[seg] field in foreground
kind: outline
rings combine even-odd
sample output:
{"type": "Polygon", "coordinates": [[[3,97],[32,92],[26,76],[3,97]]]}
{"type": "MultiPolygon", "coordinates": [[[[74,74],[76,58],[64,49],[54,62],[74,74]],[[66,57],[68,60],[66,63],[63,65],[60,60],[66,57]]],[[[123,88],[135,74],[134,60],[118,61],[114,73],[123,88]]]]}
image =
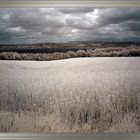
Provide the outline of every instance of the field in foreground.
{"type": "Polygon", "coordinates": [[[76,58],[64,60],[52,61],[46,61],[42,62],[38,61],[0,61],[0,132],[83,132],[87,133],[100,132],[130,132],[128,133],[140,132],[140,97],[139,99],[140,91],[140,57],[119,57],[107,58],[101,57],[103,58],[76,58]]]}

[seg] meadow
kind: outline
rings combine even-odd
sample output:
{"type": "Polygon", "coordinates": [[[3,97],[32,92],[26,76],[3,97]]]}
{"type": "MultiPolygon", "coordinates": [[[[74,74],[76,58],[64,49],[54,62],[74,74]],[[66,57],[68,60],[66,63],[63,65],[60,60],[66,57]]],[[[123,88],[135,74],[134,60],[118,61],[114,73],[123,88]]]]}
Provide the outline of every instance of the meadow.
{"type": "Polygon", "coordinates": [[[96,57],[90,58],[84,57],[86,58],[75,58],[52,61],[25,61],[3,60],[0,61],[0,132],[60,132],[83,133],[108,133],[112,132],[119,133],[136,133],[140,132],[140,57],[96,57]]]}

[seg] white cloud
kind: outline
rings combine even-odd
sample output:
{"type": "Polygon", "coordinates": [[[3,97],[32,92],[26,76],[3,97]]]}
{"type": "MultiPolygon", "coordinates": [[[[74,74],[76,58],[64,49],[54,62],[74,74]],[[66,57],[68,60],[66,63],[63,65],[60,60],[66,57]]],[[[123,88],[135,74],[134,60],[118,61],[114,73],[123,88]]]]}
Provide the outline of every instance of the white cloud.
{"type": "Polygon", "coordinates": [[[3,19],[8,20],[9,20],[10,16],[9,14],[5,14],[4,16],[3,14],[3,19]]]}
{"type": "Polygon", "coordinates": [[[25,33],[25,30],[21,27],[12,27],[8,28],[5,30],[6,32],[15,33],[25,33]]]}

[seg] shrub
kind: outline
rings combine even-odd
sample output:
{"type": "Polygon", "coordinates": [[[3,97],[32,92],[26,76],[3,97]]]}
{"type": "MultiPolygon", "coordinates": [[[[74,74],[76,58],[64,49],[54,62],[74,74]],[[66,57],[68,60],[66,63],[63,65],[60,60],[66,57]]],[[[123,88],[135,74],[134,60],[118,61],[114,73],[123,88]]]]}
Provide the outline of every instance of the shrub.
{"type": "Polygon", "coordinates": [[[37,60],[41,61],[56,60],[69,58],[82,57],[113,57],[126,56],[124,57],[133,56],[140,56],[140,49],[135,47],[127,47],[123,48],[119,47],[113,48],[114,47],[110,47],[108,48],[99,48],[94,50],[90,49],[84,50],[79,50],[75,52],[73,51],[69,51],[65,53],[58,52],[50,53],[51,54],[46,53],[42,54],[43,53],[38,53],[34,54],[30,53],[26,53],[8,52],[4,52],[0,53],[0,60],[37,60]]]}

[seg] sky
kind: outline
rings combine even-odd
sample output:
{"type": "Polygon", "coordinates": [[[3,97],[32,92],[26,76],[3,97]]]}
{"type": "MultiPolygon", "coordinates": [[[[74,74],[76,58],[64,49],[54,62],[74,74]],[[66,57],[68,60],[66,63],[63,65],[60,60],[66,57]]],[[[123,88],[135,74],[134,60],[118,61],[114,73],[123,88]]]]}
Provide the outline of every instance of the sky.
{"type": "Polygon", "coordinates": [[[21,44],[25,43],[54,42],[58,42],[81,41],[95,41],[93,42],[100,41],[107,42],[112,41],[110,42],[116,41],[114,42],[127,41],[140,41],[140,8],[32,8],[34,9],[28,8],[0,8],[0,44],[21,44]]]}

